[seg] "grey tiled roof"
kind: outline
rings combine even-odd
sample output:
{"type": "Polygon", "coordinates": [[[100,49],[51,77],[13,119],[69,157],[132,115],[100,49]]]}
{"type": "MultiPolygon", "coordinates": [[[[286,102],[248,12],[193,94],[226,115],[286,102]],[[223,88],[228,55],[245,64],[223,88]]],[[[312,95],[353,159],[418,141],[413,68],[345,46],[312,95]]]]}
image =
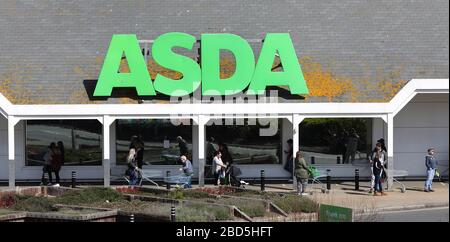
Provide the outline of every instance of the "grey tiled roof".
{"type": "MultiPolygon", "coordinates": [[[[449,78],[449,0],[419,1],[404,0],[357,1],[351,0],[301,0],[264,1],[172,0],[151,1],[89,0],[68,1],[44,0],[2,0],[0,6],[0,81],[9,78],[13,81],[12,88],[27,90],[33,102],[76,103],[84,94],[83,80],[96,79],[112,34],[121,33],[136,33],[139,39],[153,39],[162,33],[180,31],[198,36],[202,33],[217,32],[234,33],[248,39],[263,38],[266,32],[290,32],[299,58],[310,57],[337,76],[353,79],[357,89],[369,95],[369,99],[378,95],[377,90],[366,90],[368,82],[407,80],[414,78],[449,78]]],[[[309,101],[326,101],[326,98],[310,98],[309,101]]],[[[334,100],[347,101],[345,95],[334,100]]]]}

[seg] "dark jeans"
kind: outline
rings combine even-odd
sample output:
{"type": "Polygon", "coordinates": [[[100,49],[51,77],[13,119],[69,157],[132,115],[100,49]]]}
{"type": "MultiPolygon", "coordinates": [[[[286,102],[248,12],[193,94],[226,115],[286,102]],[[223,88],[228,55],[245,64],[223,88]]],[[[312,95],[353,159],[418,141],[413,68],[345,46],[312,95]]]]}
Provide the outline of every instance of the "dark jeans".
{"type": "Polygon", "coordinates": [[[59,172],[61,170],[54,170],[53,172],[55,173],[56,181],[56,183],[60,184],[58,183],[60,183],[60,179],[59,172]]]}
{"type": "Polygon", "coordinates": [[[130,178],[129,185],[133,186],[138,184],[139,177],[138,172],[137,173],[134,169],[129,171],[129,176],[130,178]]]}
{"type": "Polygon", "coordinates": [[[382,192],[383,190],[381,180],[381,174],[375,174],[375,183],[374,187],[375,191],[382,192]]]}
{"type": "Polygon", "coordinates": [[[214,185],[215,185],[219,184],[217,183],[220,182],[220,171],[218,172],[214,172],[214,179],[215,177],[214,181],[214,185]]]}
{"type": "MultiPolygon", "coordinates": [[[[43,183],[48,182],[52,183],[52,177],[51,166],[49,165],[44,165],[43,170],[41,181],[43,183]],[[48,175],[48,179],[50,180],[46,181],[45,180],[45,173],[49,174],[48,175]]],[[[58,175],[58,180],[59,178],[59,173],[58,175]]]]}

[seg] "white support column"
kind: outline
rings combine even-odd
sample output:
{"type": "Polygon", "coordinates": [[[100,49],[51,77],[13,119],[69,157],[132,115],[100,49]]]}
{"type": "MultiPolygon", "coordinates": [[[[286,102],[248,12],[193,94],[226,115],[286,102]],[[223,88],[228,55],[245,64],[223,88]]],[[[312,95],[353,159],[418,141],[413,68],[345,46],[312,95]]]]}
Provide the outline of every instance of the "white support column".
{"type": "Polygon", "coordinates": [[[387,159],[388,165],[388,174],[387,189],[392,189],[393,184],[393,180],[394,160],[393,156],[394,152],[394,144],[393,146],[394,138],[394,115],[392,114],[388,114],[387,117],[387,151],[388,161],[387,159]]]}
{"type": "Polygon", "coordinates": [[[300,132],[299,131],[299,124],[303,121],[305,117],[297,114],[294,114],[292,118],[292,122],[293,146],[293,171],[293,188],[295,191],[296,187],[295,167],[295,161],[296,153],[300,150],[299,145],[300,132]]]}
{"type": "Polygon", "coordinates": [[[14,116],[9,116],[8,119],[8,154],[9,174],[9,188],[14,188],[15,186],[15,171],[16,173],[15,164],[15,126],[20,120],[15,118],[14,116]]]}
{"type": "MultiPolygon", "coordinates": [[[[192,162],[194,167],[200,167],[199,164],[199,149],[197,148],[199,145],[199,141],[198,120],[193,120],[192,125],[192,162]]],[[[200,177],[199,178],[200,180],[200,177]]]]}
{"type": "Polygon", "coordinates": [[[199,115],[196,124],[194,121],[193,130],[193,160],[194,158],[197,162],[199,175],[198,173],[198,183],[200,187],[203,187],[205,183],[204,179],[205,161],[205,126],[209,119],[209,118],[204,115],[199,115]]]}
{"type": "Polygon", "coordinates": [[[103,160],[104,180],[104,187],[109,187],[110,185],[110,175],[111,171],[110,162],[110,129],[111,125],[114,121],[115,119],[107,115],[106,114],[103,118],[103,160]]]}

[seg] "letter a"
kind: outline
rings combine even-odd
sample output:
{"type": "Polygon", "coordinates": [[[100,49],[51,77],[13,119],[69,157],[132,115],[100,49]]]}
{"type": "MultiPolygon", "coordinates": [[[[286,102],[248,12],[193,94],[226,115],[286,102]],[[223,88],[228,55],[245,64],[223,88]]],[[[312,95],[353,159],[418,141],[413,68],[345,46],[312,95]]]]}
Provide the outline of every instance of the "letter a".
{"type": "Polygon", "coordinates": [[[102,69],[100,73],[96,87],[93,96],[110,96],[114,87],[135,87],[138,95],[141,96],[145,96],[156,95],[147,68],[146,64],[140,49],[136,35],[128,35],[113,35],[102,69]],[[128,73],[118,73],[122,57],[123,53],[127,60],[130,72],[128,73]]]}

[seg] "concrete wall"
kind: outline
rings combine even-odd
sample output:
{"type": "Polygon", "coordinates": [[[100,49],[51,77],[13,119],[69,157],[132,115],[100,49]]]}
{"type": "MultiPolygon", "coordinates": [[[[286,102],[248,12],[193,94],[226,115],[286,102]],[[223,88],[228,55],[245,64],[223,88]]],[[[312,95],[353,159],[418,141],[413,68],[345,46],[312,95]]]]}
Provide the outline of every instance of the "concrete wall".
{"type": "Polygon", "coordinates": [[[443,166],[442,170],[448,169],[449,159],[449,98],[448,94],[419,94],[397,114],[394,120],[394,169],[407,170],[411,176],[426,176],[424,161],[427,148],[432,147],[436,148],[437,152],[437,158],[443,166]]]}

